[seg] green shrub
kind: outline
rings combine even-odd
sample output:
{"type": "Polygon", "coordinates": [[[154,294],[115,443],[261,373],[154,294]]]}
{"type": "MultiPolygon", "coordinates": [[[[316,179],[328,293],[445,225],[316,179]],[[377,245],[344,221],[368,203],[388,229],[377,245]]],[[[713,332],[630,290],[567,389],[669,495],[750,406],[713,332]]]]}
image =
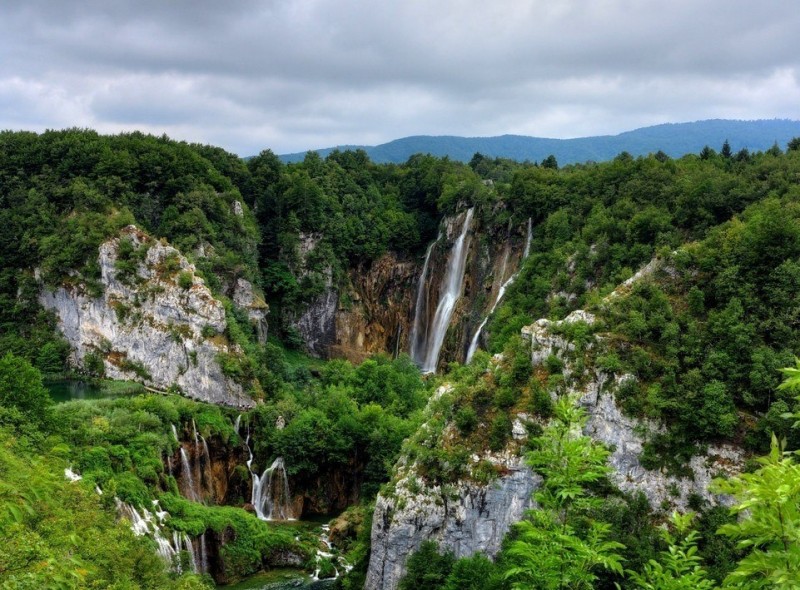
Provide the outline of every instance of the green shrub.
{"type": "Polygon", "coordinates": [[[181,271],[178,276],[177,282],[179,287],[182,289],[187,290],[192,287],[193,283],[193,273],[190,271],[181,271]]]}
{"type": "Polygon", "coordinates": [[[478,423],[478,416],[474,409],[470,406],[463,406],[456,413],[454,421],[461,435],[465,437],[472,433],[478,423]]]}
{"type": "Polygon", "coordinates": [[[499,451],[504,448],[512,431],[512,423],[509,417],[504,413],[499,413],[494,419],[491,424],[489,435],[489,448],[493,451],[499,451]]]}

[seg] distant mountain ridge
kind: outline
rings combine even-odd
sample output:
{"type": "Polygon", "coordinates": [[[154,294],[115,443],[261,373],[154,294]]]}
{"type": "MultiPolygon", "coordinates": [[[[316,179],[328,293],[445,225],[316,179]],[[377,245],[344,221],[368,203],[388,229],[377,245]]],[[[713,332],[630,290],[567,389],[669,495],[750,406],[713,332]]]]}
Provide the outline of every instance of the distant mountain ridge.
{"type": "MultiPolygon", "coordinates": [[[[513,135],[489,137],[429,136],[410,136],[375,146],[346,145],[314,150],[324,157],[334,150],[363,149],[375,163],[401,163],[417,152],[468,162],[477,151],[488,157],[508,158],[519,161],[540,161],[552,154],[560,164],[610,160],[625,150],[634,156],[662,151],[672,157],[679,157],[688,153],[697,153],[707,145],[718,151],[727,138],[734,153],[745,147],[751,151],[762,151],[768,149],[776,142],[782,150],[793,137],[800,137],[800,121],[779,119],[744,121],[737,120],[713,119],[686,123],[668,123],[636,129],[618,134],[568,139],[558,139],[513,135]]],[[[303,160],[306,151],[279,156],[285,163],[303,160]]]]}

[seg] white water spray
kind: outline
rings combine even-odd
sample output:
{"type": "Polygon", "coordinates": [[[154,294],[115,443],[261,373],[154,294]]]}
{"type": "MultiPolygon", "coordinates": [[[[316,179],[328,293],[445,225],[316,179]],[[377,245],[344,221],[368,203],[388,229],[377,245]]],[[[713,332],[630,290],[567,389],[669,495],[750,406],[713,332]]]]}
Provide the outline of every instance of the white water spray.
{"type": "Polygon", "coordinates": [[[420,347],[424,348],[427,342],[428,328],[425,318],[427,308],[426,287],[428,270],[430,258],[434,247],[441,237],[441,232],[435,241],[430,244],[427,250],[422,272],[420,276],[417,293],[416,302],[415,313],[410,340],[410,356],[415,360],[420,359],[420,347]]]}
{"type": "MultiPolygon", "coordinates": [[[[519,273],[519,270],[502,284],[498,291],[498,295],[489,311],[477,329],[470,343],[466,357],[465,363],[469,364],[477,349],[480,335],[488,320],[499,304],[508,288],[514,281],[519,273]]],[[[532,236],[532,221],[530,217],[528,220],[526,241],[523,256],[520,262],[520,268],[529,254],[532,236]]],[[[505,269],[505,262],[503,268],[503,273],[505,269]]]]}
{"type": "Polygon", "coordinates": [[[473,216],[474,208],[470,208],[466,213],[461,232],[453,245],[448,257],[448,265],[440,287],[438,304],[430,327],[422,340],[425,346],[420,349],[415,349],[414,359],[425,373],[435,372],[438,362],[439,354],[456,304],[461,295],[468,248],[468,234],[473,216]]]}
{"type": "Polygon", "coordinates": [[[185,481],[187,482],[189,490],[189,495],[191,500],[198,501],[199,499],[195,486],[194,479],[192,475],[191,468],[187,454],[184,448],[181,445],[180,449],[180,453],[182,468],[182,474],[185,481]]]}
{"type": "MultiPolygon", "coordinates": [[[[264,472],[261,477],[251,471],[253,478],[253,484],[251,502],[260,520],[294,520],[291,510],[288,480],[283,458],[279,456],[264,472]]],[[[252,456],[248,463],[248,469],[252,460],[252,456]]]]}

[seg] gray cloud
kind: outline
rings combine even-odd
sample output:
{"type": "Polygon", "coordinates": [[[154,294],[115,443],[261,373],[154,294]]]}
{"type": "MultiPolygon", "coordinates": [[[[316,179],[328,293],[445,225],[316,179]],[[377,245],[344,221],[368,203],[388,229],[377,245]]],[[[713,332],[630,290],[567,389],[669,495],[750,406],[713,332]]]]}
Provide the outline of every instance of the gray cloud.
{"type": "Polygon", "coordinates": [[[795,47],[800,28],[800,14],[793,0],[754,2],[737,0],[651,2],[628,0],[503,0],[492,3],[474,0],[411,1],[388,3],[367,0],[179,1],[0,1],[0,128],[93,127],[106,132],[135,129],[217,144],[246,156],[267,147],[282,152],[346,143],[376,143],[411,134],[491,135],[513,133],[563,137],[619,132],[642,125],[716,117],[749,118],[776,117],[800,118],[800,62],[795,47]]]}

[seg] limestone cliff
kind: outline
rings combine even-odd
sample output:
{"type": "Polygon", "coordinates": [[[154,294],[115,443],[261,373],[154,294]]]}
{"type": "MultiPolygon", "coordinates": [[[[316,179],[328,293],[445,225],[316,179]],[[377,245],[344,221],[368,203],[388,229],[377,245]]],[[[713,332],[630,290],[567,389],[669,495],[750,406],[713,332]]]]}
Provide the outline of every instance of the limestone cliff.
{"type": "Polygon", "coordinates": [[[437,486],[428,487],[418,480],[411,469],[398,480],[394,497],[379,495],[376,504],[371,535],[371,557],[365,585],[365,590],[394,590],[404,574],[406,559],[426,540],[436,540],[443,549],[452,551],[456,557],[466,557],[478,552],[494,557],[500,549],[502,540],[513,524],[521,520],[526,510],[532,507],[532,495],[540,480],[519,458],[510,454],[502,454],[486,458],[506,473],[486,486],[466,480],[444,488],[437,486]]]}
{"type": "MultiPolygon", "coordinates": [[[[468,478],[443,486],[429,486],[417,473],[417,466],[402,457],[395,468],[395,486],[377,498],[372,527],[372,551],[365,589],[370,590],[394,590],[403,574],[407,558],[427,539],[433,539],[460,558],[479,551],[491,557],[497,554],[504,535],[532,504],[531,497],[539,480],[525,465],[519,455],[526,436],[527,416],[519,414],[514,420],[513,441],[503,453],[473,455],[472,465],[487,461],[499,467],[500,476],[487,485],[468,478]]],[[[581,322],[591,326],[597,321],[594,315],[578,309],[559,323],[542,319],[523,329],[522,336],[529,343],[531,363],[535,373],[543,372],[551,356],[558,357],[563,365],[563,378],[550,395],[574,394],[589,415],[584,433],[610,447],[611,482],[624,492],[643,492],[654,509],[687,509],[693,495],[713,504],[729,502],[729,498],[712,495],[707,488],[714,477],[739,473],[744,465],[743,451],[731,445],[709,446],[704,454],[693,457],[687,465],[687,475],[681,476],[643,468],[641,456],[647,437],[663,430],[662,425],[624,415],[615,402],[615,390],[634,376],[606,374],[586,361],[608,344],[603,334],[595,334],[580,348],[566,336],[569,325],[581,322]]],[[[613,293],[610,299],[624,295],[634,281],[646,278],[658,270],[658,264],[652,263],[613,293]]]]}
{"type": "Polygon", "coordinates": [[[355,269],[350,274],[350,288],[347,293],[347,303],[340,303],[335,319],[335,341],[330,350],[330,356],[346,358],[356,363],[371,354],[383,352],[395,355],[407,351],[414,285],[419,269],[415,262],[399,259],[392,253],[387,253],[369,265],[355,269]]]}
{"type": "MultiPolygon", "coordinates": [[[[579,395],[579,403],[586,409],[589,418],[584,433],[607,445],[612,451],[609,461],[612,471],[610,479],[622,492],[643,492],[653,508],[668,507],[686,510],[691,496],[696,495],[712,504],[728,502],[727,498],[713,496],[707,488],[714,477],[739,473],[744,465],[743,451],[732,445],[711,445],[704,454],[693,457],[687,466],[690,475],[680,477],[660,471],[647,470],[642,466],[641,456],[647,437],[663,430],[662,425],[624,415],[615,402],[614,392],[623,383],[635,377],[628,375],[610,375],[595,369],[577,370],[574,345],[554,330],[566,323],[584,322],[590,325],[595,322],[595,316],[579,309],[560,322],[553,322],[543,319],[523,329],[523,337],[530,342],[533,367],[541,367],[547,358],[554,354],[564,362],[564,374],[569,384],[568,391],[579,395]]],[[[590,346],[604,347],[603,338],[596,336],[590,346]]]]}
{"type": "MultiPolygon", "coordinates": [[[[409,352],[417,304],[421,302],[420,323],[425,326],[431,322],[440,298],[441,284],[449,263],[451,250],[463,224],[464,211],[441,220],[439,238],[430,246],[427,272],[423,273],[425,258],[409,259],[390,252],[369,263],[363,263],[350,269],[344,282],[335,283],[330,268],[313,270],[322,237],[303,234],[299,236],[294,272],[299,282],[314,273],[319,274],[324,285],[321,292],[304,306],[301,312],[289,322],[297,331],[307,350],[316,356],[344,358],[357,362],[372,354],[383,352],[392,355],[409,352]]],[[[452,315],[440,355],[440,362],[464,361],[469,345],[482,321],[496,302],[502,287],[520,268],[526,241],[526,225],[505,222],[500,225],[476,215],[470,227],[461,296],[452,315]]]]}
{"type": "Polygon", "coordinates": [[[61,285],[53,290],[42,287],[39,300],[42,305],[56,313],[60,329],[72,347],[72,361],[82,367],[88,359],[101,359],[107,377],[119,379],[134,379],[156,389],[177,388],[185,395],[202,401],[245,408],[253,407],[254,402],[244,391],[242,385],[224,374],[220,361],[224,357],[235,357],[242,353],[224,337],[226,326],[225,309],[195,273],[195,268],[173,247],[151,238],[132,225],[121,230],[121,235],[102,244],[99,249],[98,261],[103,292],[99,297],[91,295],[82,283],[61,285]]]}

